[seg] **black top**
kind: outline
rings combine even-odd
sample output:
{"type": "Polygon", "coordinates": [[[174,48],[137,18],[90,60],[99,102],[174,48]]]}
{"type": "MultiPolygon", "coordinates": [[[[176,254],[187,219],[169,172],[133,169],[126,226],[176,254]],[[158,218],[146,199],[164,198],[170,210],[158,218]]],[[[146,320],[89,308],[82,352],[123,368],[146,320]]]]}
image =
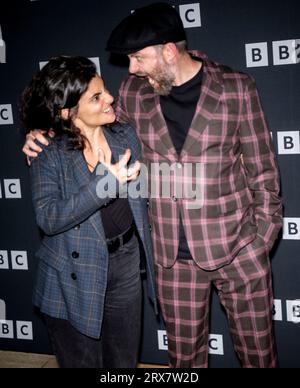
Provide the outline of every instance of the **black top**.
{"type": "MultiPolygon", "coordinates": [[[[134,221],[131,209],[129,203],[128,198],[115,198],[110,201],[107,206],[101,208],[101,216],[103,224],[105,235],[107,239],[111,239],[125,232],[130,228],[134,221]]],[[[112,154],[111,163],[115,163],[115,160],[112,154]]]]}
{"type": "Polygon", "coordinates": [[[111,239],[123,233],[130,228],[133,223],[133,217],[129,202],[127,198],[116,198],[111,201],[107,206],[101,208],[101,216],[104,228],[106,238],[111,239]]]}
{"type": "MultiPolygon", "coordinates": [[[[174,86],[168,96],[161,96],[160,101],[162,112],[166,121],[170,136],[173,142],[175,148],[179,156],[184,145],[185,140],[192,122],[200,96],[203,74],[203,65],[199,72],[190,80],[179,86],[174,86]]],[[[179,235],[179,248],[177,258],[184,259],[192,259],[183,227],[181,218],[180,216],[179,235]]]]}
{"type": "Polygon", "coordinates": [[[201,70],[190,80],[179,86],[173,86],[169,95],[160,97],[160,101],[162,112],[166,121],[169,132],[175,148],[179,156],[182,149],[189,129],[191,125],[199,98],[203,75],[202,66],[201,70]]]}
{"type": "MultiPolygon", "coordinates": [[[[113,199],[105,206],[100,209],[102,221],[106,238],[111,239],[125,232],[130,228],[134,221],[131,209],[129,203],[128,198],[117,198],[119,197],[113,199]]],[[[113,156],[110,162],[115,163],[113,156]]]]}

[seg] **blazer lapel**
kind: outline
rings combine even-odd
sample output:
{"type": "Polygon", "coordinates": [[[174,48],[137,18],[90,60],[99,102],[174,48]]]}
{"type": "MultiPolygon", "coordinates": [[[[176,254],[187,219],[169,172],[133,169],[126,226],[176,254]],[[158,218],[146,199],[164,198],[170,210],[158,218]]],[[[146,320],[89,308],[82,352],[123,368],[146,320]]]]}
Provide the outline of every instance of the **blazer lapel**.
{"type": "MultiPolygon", "coordinates": [[[[126,148],[126,144],[122,143],[119,139],[118,142],[114,136],[113,136],[108,128],[103,128],[104,133],[107,141],[111,149],[113,157],[116,163],[118,161],[120,156],[124,154],[126,148]]],[[[89,219],[96,232],[101,239],[104,244],[106,245],[105,234],[101,218],[100,211],[95,212],[89,219]]],[[[96,168],[93,174],[90,173],[87,167],[86,163],[83,158],[82,153],[81,156],[85,169],[82,171],[87,171],[88,179],[95,176],[96,168]]],[[[81,173],[81,178],[84,179],[82,175],[85,175],[85,172],[81,173]]]]}
{"type": "Polygon", "coordinates": [[[204,71],[199,102],[198,102],[195,114],[181,153],[181,158],[187,155],[190,148],[195,142],[199,142],[199,138],[207,126],[218,106],[223,92],[223,86],[220,82],[215,74],[211,73],[209,66],[210,65],[203,61],[204,65],[203,71],[204,71]]]}
{"type": "MultiPolygon", "coordinates": [[[[73,150],[71,157],[71,162],[69,166],[72,170],[72,173],[78,186],[79,187],[83,185],[87,184],[94,175],[90,172],[88,168],[82,152],[81,151],[73,150]]],[[[127,147],[126,144],[121,141],[121,136],[117,141],[116,136],[112,135],[108,128],[104,128],[103,130],[107,141],[111,149],[111,151],[116,163],[124,153],[127,147]]]]}
{"type": "MultiPolygon", "coordinates": [[[[95,174],[91,174],[85,161],[82,152],[77,150],[73,150],[71,155],[68,170],[68,175],[71,176],[73,175],[73,179],[74,191],[78,191],[78,187],[79,188],[84,185],[87,185],[95,174]]],[[[89,221],[95,230],[100,240],[105,244],[105,236],[100,214],[100,211],[97,211],[89,217],[89,221]]]]}
{"type": "MultiPolygon", "coordinates": [[[[122,156],[129,145],[121,141],[122,138],[116,139],[116,135],[114,136],[109,130],[105,128],[104,131],[107,140],[112,151],[112,153],[116,162],[119,160],[120,156],[122,156]]],[[[128,196],[128,199],[130,207],[134,216],[135,222],[138,229],[141,233],[143,230],[143,224],[142,211],[141,198],[131,198],[131,196],[128,196]]],[[[132,184],[136,185],[136,182],[130,182],[129,185],[132,184]]]]}
{"type": "Polygon", "coordinates": [[[69,165],[69,169],[72,169],[72,173],[77,186],[78,187],[88,184],[91,178],[91,175],[88,168],[83,156],[82,152],[77,150],[71,151],[72,153],[71,158],[71,162],[69,165]]]}
{"type": "Polygon", "coordinates": [[[122,141],[123,137],[119,136],[116,140],[117,134],[112,134],[109,128],[104,128],[103,130],[107,141],[112,152],[112,155],[115,161],[115,163],[118,162],[125,152],[126,148],[128,148],[127,143],[126,145],[124,141],[122,141]]]}
{"type": "Polygon", "coordinates": [[[175,161],[179,159],[170,136],[160,105],[160,98],[158,94],[154,93],[152,87],[146,84],[141,93],[142,116],[139,120],[141,124],[139,134],[143,143],[147,144],[151,148],[157,153],[168,159],[175,161]]]}

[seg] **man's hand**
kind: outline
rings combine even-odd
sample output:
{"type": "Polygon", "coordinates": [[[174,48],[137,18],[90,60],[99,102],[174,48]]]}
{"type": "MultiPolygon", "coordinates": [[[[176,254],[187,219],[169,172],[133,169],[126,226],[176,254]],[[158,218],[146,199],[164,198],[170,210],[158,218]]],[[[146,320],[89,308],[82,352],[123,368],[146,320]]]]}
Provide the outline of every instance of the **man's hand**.
{"type": "Polygon", "coordinates": [[[42,148],[36,144],[35,140],[48,147],[49,143],[48,141],[44,135],[48,132],[49,136],[54,137],[54,131],[50,131],[40,130],[37,129],[32,131],[26,135],[26,141],[22,149],[22,150],[25,154],[27,157],[28,164],[30,165],[31,163],[29,158],[36,158],[41,151],[42,153],[42,148]]]}
{"type": "Polygon", "coordinates": [[[122,157],[119,162],[115,164],[111,164],[111,161],[108,161],[102,149],[99,149],[99,162],[105,166],[116,178],[121,184],[137,179],[139,175],[141,167],[139,160],[135,162],[134,165],[127,169],[127,165],[130,159],[131,155],[131,150],[127,149],[122,157]]]}

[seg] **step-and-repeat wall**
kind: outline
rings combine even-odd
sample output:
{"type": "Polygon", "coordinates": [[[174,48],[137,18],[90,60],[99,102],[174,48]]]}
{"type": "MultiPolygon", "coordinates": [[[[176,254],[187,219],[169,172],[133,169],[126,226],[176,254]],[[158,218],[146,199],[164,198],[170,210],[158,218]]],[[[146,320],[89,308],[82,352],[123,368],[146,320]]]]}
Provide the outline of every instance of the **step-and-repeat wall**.
{"type": "MultiPolygon", "coordinates": [[[[112,93],[116,95],[121,81],[127,71],[126,67],[113,63],[104,48],[111,29],[124,17],[136,8],[151,2],[146,0],[73,0],[1,0],[0,9],[0,218],[0,350],[9,350],[46,353],[51,352],[45,327],[32,307],[31,297],[37,263],[34,254],[40,242],[40,233],[35,223],[31,199],[28,171],[21,149],[23,140],[18,121],[18,101],[21,92],[32,76],[51,56],[58,54],[81,55],[93,58],[112,93]]],[[[275,291],[274,320],[280,363],[282,367],[300,367],[300,140],[299,136],[300,126],[300,0],[202,0],[198,1],[172,0],[171,2],[180,13],[189,39],[189,48],[205,51],[212,59],[255,76],[270,127],[281,173],[284,208],[284,229],[272,253],[272,260],[275,291]]],[[[239,367],[234,353],[225,316],[214,294],[212,302],[210,349],[211,367],[239,367]]],[[[145,297],[144,324],[140,361],[152,363],[167,363],[167,343],[163,321],[154,317],[151,306],[145,297]]]]}

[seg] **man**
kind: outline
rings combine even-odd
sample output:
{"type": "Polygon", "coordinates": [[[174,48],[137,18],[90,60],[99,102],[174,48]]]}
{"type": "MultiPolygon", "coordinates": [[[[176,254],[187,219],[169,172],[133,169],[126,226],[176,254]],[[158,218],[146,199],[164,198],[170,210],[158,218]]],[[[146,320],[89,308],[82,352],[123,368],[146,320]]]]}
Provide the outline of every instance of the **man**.
{"type": "MultiPolygon", "coordinates": [[[[215,285],[228,317],[235,349],[243,367],[277,367],[277,359],[272,328],[272,308],[273,302],[271,272],[268,254],[282,225],[278,172],[269,132],[260,103],[254,81],[248,76],[211,61],[201,52],[187,52],[185,32],[180,17],[173,7],[165,3],[156,3],[137,10],[122,21],[113,31],[106,47],[111,52],[128,55],[130,74],[121,85],[117,107],[118,119],[135,127],[142,144],[143,161],[150,168],[153,163],[160,164],[164,163],[182,172],[181,181],[187,186],[201,184],[202,195],[191,200],[188,195],[176,196],[176,173],[170,177],[172,190],[169,197],[149,198],[158,291],[158,295],[166,325],[170,367],[208,367],[209,300],[211,289],[215,285]],[[202,169],[193,168],[191,173],[184,167],[188,164],[201,165],[202,169]],[[201,180],[197,172],[202,171],[201,180]]],[[[30,148],[36,150],[32,135],[24,146],[24,152],[32,155],[30,148]]],[[[156,180],[161,184],[164,177],[150,174],[150,182],[156,180]]]]}

